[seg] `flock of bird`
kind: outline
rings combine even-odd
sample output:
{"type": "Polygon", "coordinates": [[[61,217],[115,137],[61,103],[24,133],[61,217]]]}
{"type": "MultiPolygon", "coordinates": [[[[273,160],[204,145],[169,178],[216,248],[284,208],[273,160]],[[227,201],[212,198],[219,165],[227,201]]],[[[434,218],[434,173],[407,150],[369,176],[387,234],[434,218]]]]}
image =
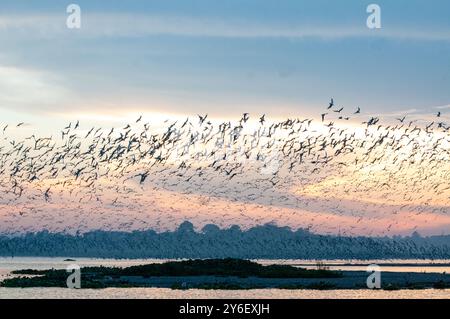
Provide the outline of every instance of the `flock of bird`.
{"type": "MultiPolygon", "coordinates": [[[[254,119],[247,112],[236,122],[218,122],[205,115],[200,115],[180,121],[167,120],[162,127],[144,122],[143,115],[121,128],[109,128],[91,127],[85,131],[77,120],[63,128],[58,136],[31,136],[21,139],[9,137],[11,126],[5,125],[0,130],[0,213],[4,229],[13,229],[20,219],[57,204],[60,216],[69,215],[64,212],[65,207],[75,207],[72,214],[77,210],[100,211],[120,211],[125,216],[118,227],[132,227],[133,219],[127,212],[140,209],[147,215],[157,205],[160,209],[152,225],[160,225],[162,218],[181,214],[173,193],[184,197],[183,206],[187,206],[194,219],[204,210],[223,210],[214,213],[228,223],[239,223],[239,219],[256,224],[269,221],[313,228],[319,223],[328,223],[327,231],[336,233],[342,226],[348,234],[355,228],[354,221],[366,224],[360,229],[370,231],[370,222],[405,212],[415,215],[422,224],[431,219],[450,219],[450,125],[445,123],[443,113],[433,115],[434,120],[422,124],[405,116],[383,125],[378,117],[370,116],[364,121],[355,122],[363,116],[359,107],[348,112],[331,100],[319,120],[294,118],[270,123],[265,114],[254,119]],[[352,218],[345,228],[338,223],[348,217],[352,218]],[[265,207],[264,215],[248,212],[265,207]],[[162,209],[162,200],[171,202],[162,209]]],[[[386,233],[401,226],[398,219],[384,226],[386,233]]],[[[18,123],[14,129],[23,129],[24,123],[18,123]]],[[[52,219],[47,216],[46,225],[51,225],[52,219]]]]}

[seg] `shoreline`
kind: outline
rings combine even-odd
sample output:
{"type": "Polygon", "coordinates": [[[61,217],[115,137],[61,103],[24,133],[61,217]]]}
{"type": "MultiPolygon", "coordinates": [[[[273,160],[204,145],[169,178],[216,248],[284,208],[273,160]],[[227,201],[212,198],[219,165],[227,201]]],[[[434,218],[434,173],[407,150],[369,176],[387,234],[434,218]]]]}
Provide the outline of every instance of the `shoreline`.
{"type": "Polygon", "coordinates": [[[440,290],[450,288],[450,260],[393,260],[389,263],[381,260],[265,260],[219,259],[171,260],[164,259],[132,260],[90,259],[64,256],[59,258],[17,257],[10,259],[0,258],[0,287],[5,289],[22,288],[50,289],[52,287],[67,288],[67,279],[70,274],[66,270],[67,266],[75,264],[81,266],[81,290],[92,289],[125,289],[139,288],[181,290],[228,291],[241,291],[263,289],[279,289],[287,291],[304,290],[310,291],[323,290],[344,290],[367,291],[367,279],[372,274],[367,272],[365,266],[376,263],[381,267],[381,290],[391,291],[406,290],[422,290],[429,289],[440,290]],[[424,271],[420,271],[411,266],[423,267],[424,271]],[[348,269],[338,269],[347,265],[348,269]]]}
{"type": "MultiPolygon", "coordinates": [[[[369,290],[366,283],[369,273],[360,271],[342,271],[343,277],[335,278],[266,278],[250,277],[246,278],[232,277],[204,276],[188,276],[172,277],[166,276],[145,278],[143,277],[121,277],[118,281],[123,280],[135,287],[160,288],[185,289],[222,290],[273,289],[300,290],[346,290],[350,289],[369,290]]],[[[381,274],[381,290],[397,290],[406,289],[410,290],[423,289],[441,289],[450,288],[450,275],[429,273],[431,274],[396,272],[387,272],[381,274]]]]}
{"type": "MultiPolygon", "coordinates": [[[[401,291],[432,290],[441,291],[450,289],[450,279],[448,275],[445,279],[441,276],[433,276],[417,281],[418,278],[416,273],[407,273],[409,280],[404,277],[405,273],[391,273],[388,280],[382,278],[381,288],[373,289],[368,288],[365,282],[367,274],[363,273],[358,276],[349,276],[348,272],[343,272],[345,277],[341,280],[331,279],[322,280],[306,279],[284,279],[280,278],[266,279],[254,277],[248,278],[203,276],[181,277],[155,277],[151,278],[137,277],[120,278],[118,281],[111,281],[100,286],[96,287],[89,286],[85,288],[82,284],[80,289],[74,290],[94,290],[117,289],[123,290],[140,288],[180,290],[185,291],[195,290],[212,291],[224,290],[237,291],[260,290],[304,290],[309,291],[324,290],[381,291],[401,291]]],[[[5,286],[0,283],[0,289],[68,289],[67,287],[54,285],[47,286],[43,285],[18,285],[5,286]]]]}

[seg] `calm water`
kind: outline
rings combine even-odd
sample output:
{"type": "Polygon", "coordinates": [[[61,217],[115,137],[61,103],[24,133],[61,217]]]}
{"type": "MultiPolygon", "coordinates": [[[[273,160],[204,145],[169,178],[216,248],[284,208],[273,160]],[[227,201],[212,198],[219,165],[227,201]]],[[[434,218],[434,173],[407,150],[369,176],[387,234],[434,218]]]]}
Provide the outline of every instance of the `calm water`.
{"type": "MultiPolygon", "coordinates": [[[[380,266],[384,272],[407,272],[430,273],[450,273],[450,260],[328,260],[320,262],[330,270],[357,271],[366,271],[369,264],[376,264],[380,266]]],[[[278,264],[283,264],[310,269],[317,269],[317,261],[305,260],[284,260],[282,261],[277,261],[278,264]]],[[[273,264],[273,261],[267,260],[261,260],[260,263],[265,264],[273,264]]]]}
{"type": "MultiPolygon", "coordinates": [[[[285,298],[341,299],[376,298],[398,299],[403,298],[418,298],[422,299],[443,298],[450,299],[450,289],[442,290],[429,289],[425,290],[375,291],[369,290],[293,290],[271,289],[257,289],[240,291],[218,290],[176,290],[161,288],[112,288],[96,290],[88,289],[76,290],[64,288],[0,288],[0,298],[100,298],[104,299],[117,298],[180,298],[184,299],[207,298],[272,298],[276,299],[285,298]]],[[[124,267],[148,263],[161,263],[168,260],[154,259],[147,259],[127,260],[78,258],[74,261],[64,261],[65,258],[49,258],[17,257],[15,258],[0,258],[0,280],[10,276],[11,270],[24,269],[64,269],[71,264],[76,264],[82,266],[113,266],[124,267]]],[[[321,262],[331,269],[352,270],[365,270],[367,265],[372,264],[381,265],[383,271],[410,272],[450,273],[450,260],[382,260],[369,260],[365,261],[357,260],[335,260],[321,262]]],[[[316,261],[296,260],[257,260],[263,264],[286,264],[310,268],[316,268],[316,261]]]]}
{"type": "Polygon", "coordinates": [[[0,288],[0,298],[11,298],[15,299],[26,298],[33,298],[37,299],[52,298],[99,299],[134,299],[141,298],[156,299],[160,298],[171,299],[253,299],[361,299],[437,299],[450,298],[450,289],[442,290],[410,290],[388,291],[354,290],[329,290],[325,291],[317,290],[291,290],[269,289],[259,289],[238,291],[218,290],[201,290],[193,289],[186,291],[161,288],[110,288],[99,290],[86,289],[78,290],[63,288],[0,288]]]}

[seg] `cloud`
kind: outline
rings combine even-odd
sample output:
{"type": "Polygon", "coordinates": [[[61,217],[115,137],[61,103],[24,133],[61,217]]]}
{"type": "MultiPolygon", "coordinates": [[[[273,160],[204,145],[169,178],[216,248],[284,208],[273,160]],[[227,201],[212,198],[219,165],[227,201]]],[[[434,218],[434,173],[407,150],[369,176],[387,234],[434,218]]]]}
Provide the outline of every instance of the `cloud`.
{"type": "Polygon", "coordinates": [[[20,108],[22,107],[43,109],[56,106],[64,100],[68,94],[67,90],[57,84],[58,80],[53,75],[40,71],[0,65],[0,108],[20,108]]]}
{"type": "Polygon", "coordinates": [[[119,14],[86,13],[82,15],[82,26],[80,30],[71,30],[66,27],[66,15],[50,15],[0,16],[0,31],[17,31],[29,35],[27,31],[34,32],[37,36],[54,37],[69,32],[76,32],[77,35],[85,37],[134,37],[158,35],[166,35],[196,37],[251,38],[316,38],[333,39],[357,37],[375,37],[411,40],[450,41],[450,30],[444,30],[430,29],[426,30],[410,28],[386,27],[380,30],[370,30],[363,24],[356,26],[324,25],[305,25],[290,23],[276,22],[270,23],[238,19],[230,20],[171,15],[119,14]]]}
{"type": "Polygon", "coordinates": [[[438,106],[434,108],[436,109],[450,109],[450,105],[444,105],[442,106],[438,106]]]}

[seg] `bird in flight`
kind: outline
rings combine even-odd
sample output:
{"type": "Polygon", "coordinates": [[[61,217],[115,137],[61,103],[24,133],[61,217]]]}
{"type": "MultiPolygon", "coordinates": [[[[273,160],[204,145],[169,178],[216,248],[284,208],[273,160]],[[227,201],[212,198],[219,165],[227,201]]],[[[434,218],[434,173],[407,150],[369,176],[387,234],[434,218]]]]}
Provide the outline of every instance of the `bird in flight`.
{"type": "Polygon", "coordinates": [[[402,123],[405,121],[406,117],[405,115],[403,118],[398,118],[396,119],[402,123]]]}
{"type": "Polygon", "coordinates": [[[261,116],[259,120],[260,124],[264,125],[265,119],[265,114],[261,116]]]}
{"type": "MultiPolygon", "coordinates": [[[[440,205],[446,209],[450,206],[450,188],[436,171],[448,165],[449,126],[443,120],[427,125],[419,121],[408,126],[399,124],[387,126],[374,116],[366,120],[360,134],[351,127],[336,120],[350,120],[342,108],[329,111],[326,105],[319,119],[292,118],[271,122],[262,115],[256,128],[250,124],[249,113],[244,113],[242,118],[217,124],[208,121],[207,115],[198,115],[200,127],[188,118],[182,122],[167,120],[162,130],[146,124],[141,127],[142,115],[133,123],[114,128],[91,128],[87,132],[77,130],[79,123],[74,121],[63,129],[62,139],[34,134],[28,137],[8,137],[7,125],[3,123],[3,134],[0,140],[0,216],[3,203],[17,203],[21,212],[23,207],[34,207],[55,204],[62,199],[69,204],[91,203],[112,205],[131,212],[141,205],[150,209],[158,206],[158,198],[153,198],[147,192],[158,190],[185,195],[194,211],[196,195],[208,198],[226,198],[232,201],[250,203],[281,203],[295,210],[301,202],[307,206],[312,202],[295,192],[285,191],[294,188],[301,190],[307,187],[338,204],[331,209],[327,201],[314,203],[314,208],[342,212],[345,198],[352,193],[355,200],[377,195],[389,207],[391,203],[421,201],[425,203],[439,200],[440,205]],[[338,184],[322,182],[335,175],[347,182],[338,184]]],[[[407,116],[397,120],[403,124],[407,116]]],[[[359,106],[354,114],[362,113],[359,106]]],[[[329,107],[335,106],[332,98],[329,107]]]]}
{"type": "Polygon", "coordinates": [[[331,98],[328,108],[329,109],[331,109],[334,105],[334,100],[335,99],[331,98]]]}
{"type": "Polygon", "coordinates": [[[208,114],[207,114],[204,116],[198,115],[197,113],[197,115],[199,118],[199,124],[202,125],[208,116],[208,114]]]}

